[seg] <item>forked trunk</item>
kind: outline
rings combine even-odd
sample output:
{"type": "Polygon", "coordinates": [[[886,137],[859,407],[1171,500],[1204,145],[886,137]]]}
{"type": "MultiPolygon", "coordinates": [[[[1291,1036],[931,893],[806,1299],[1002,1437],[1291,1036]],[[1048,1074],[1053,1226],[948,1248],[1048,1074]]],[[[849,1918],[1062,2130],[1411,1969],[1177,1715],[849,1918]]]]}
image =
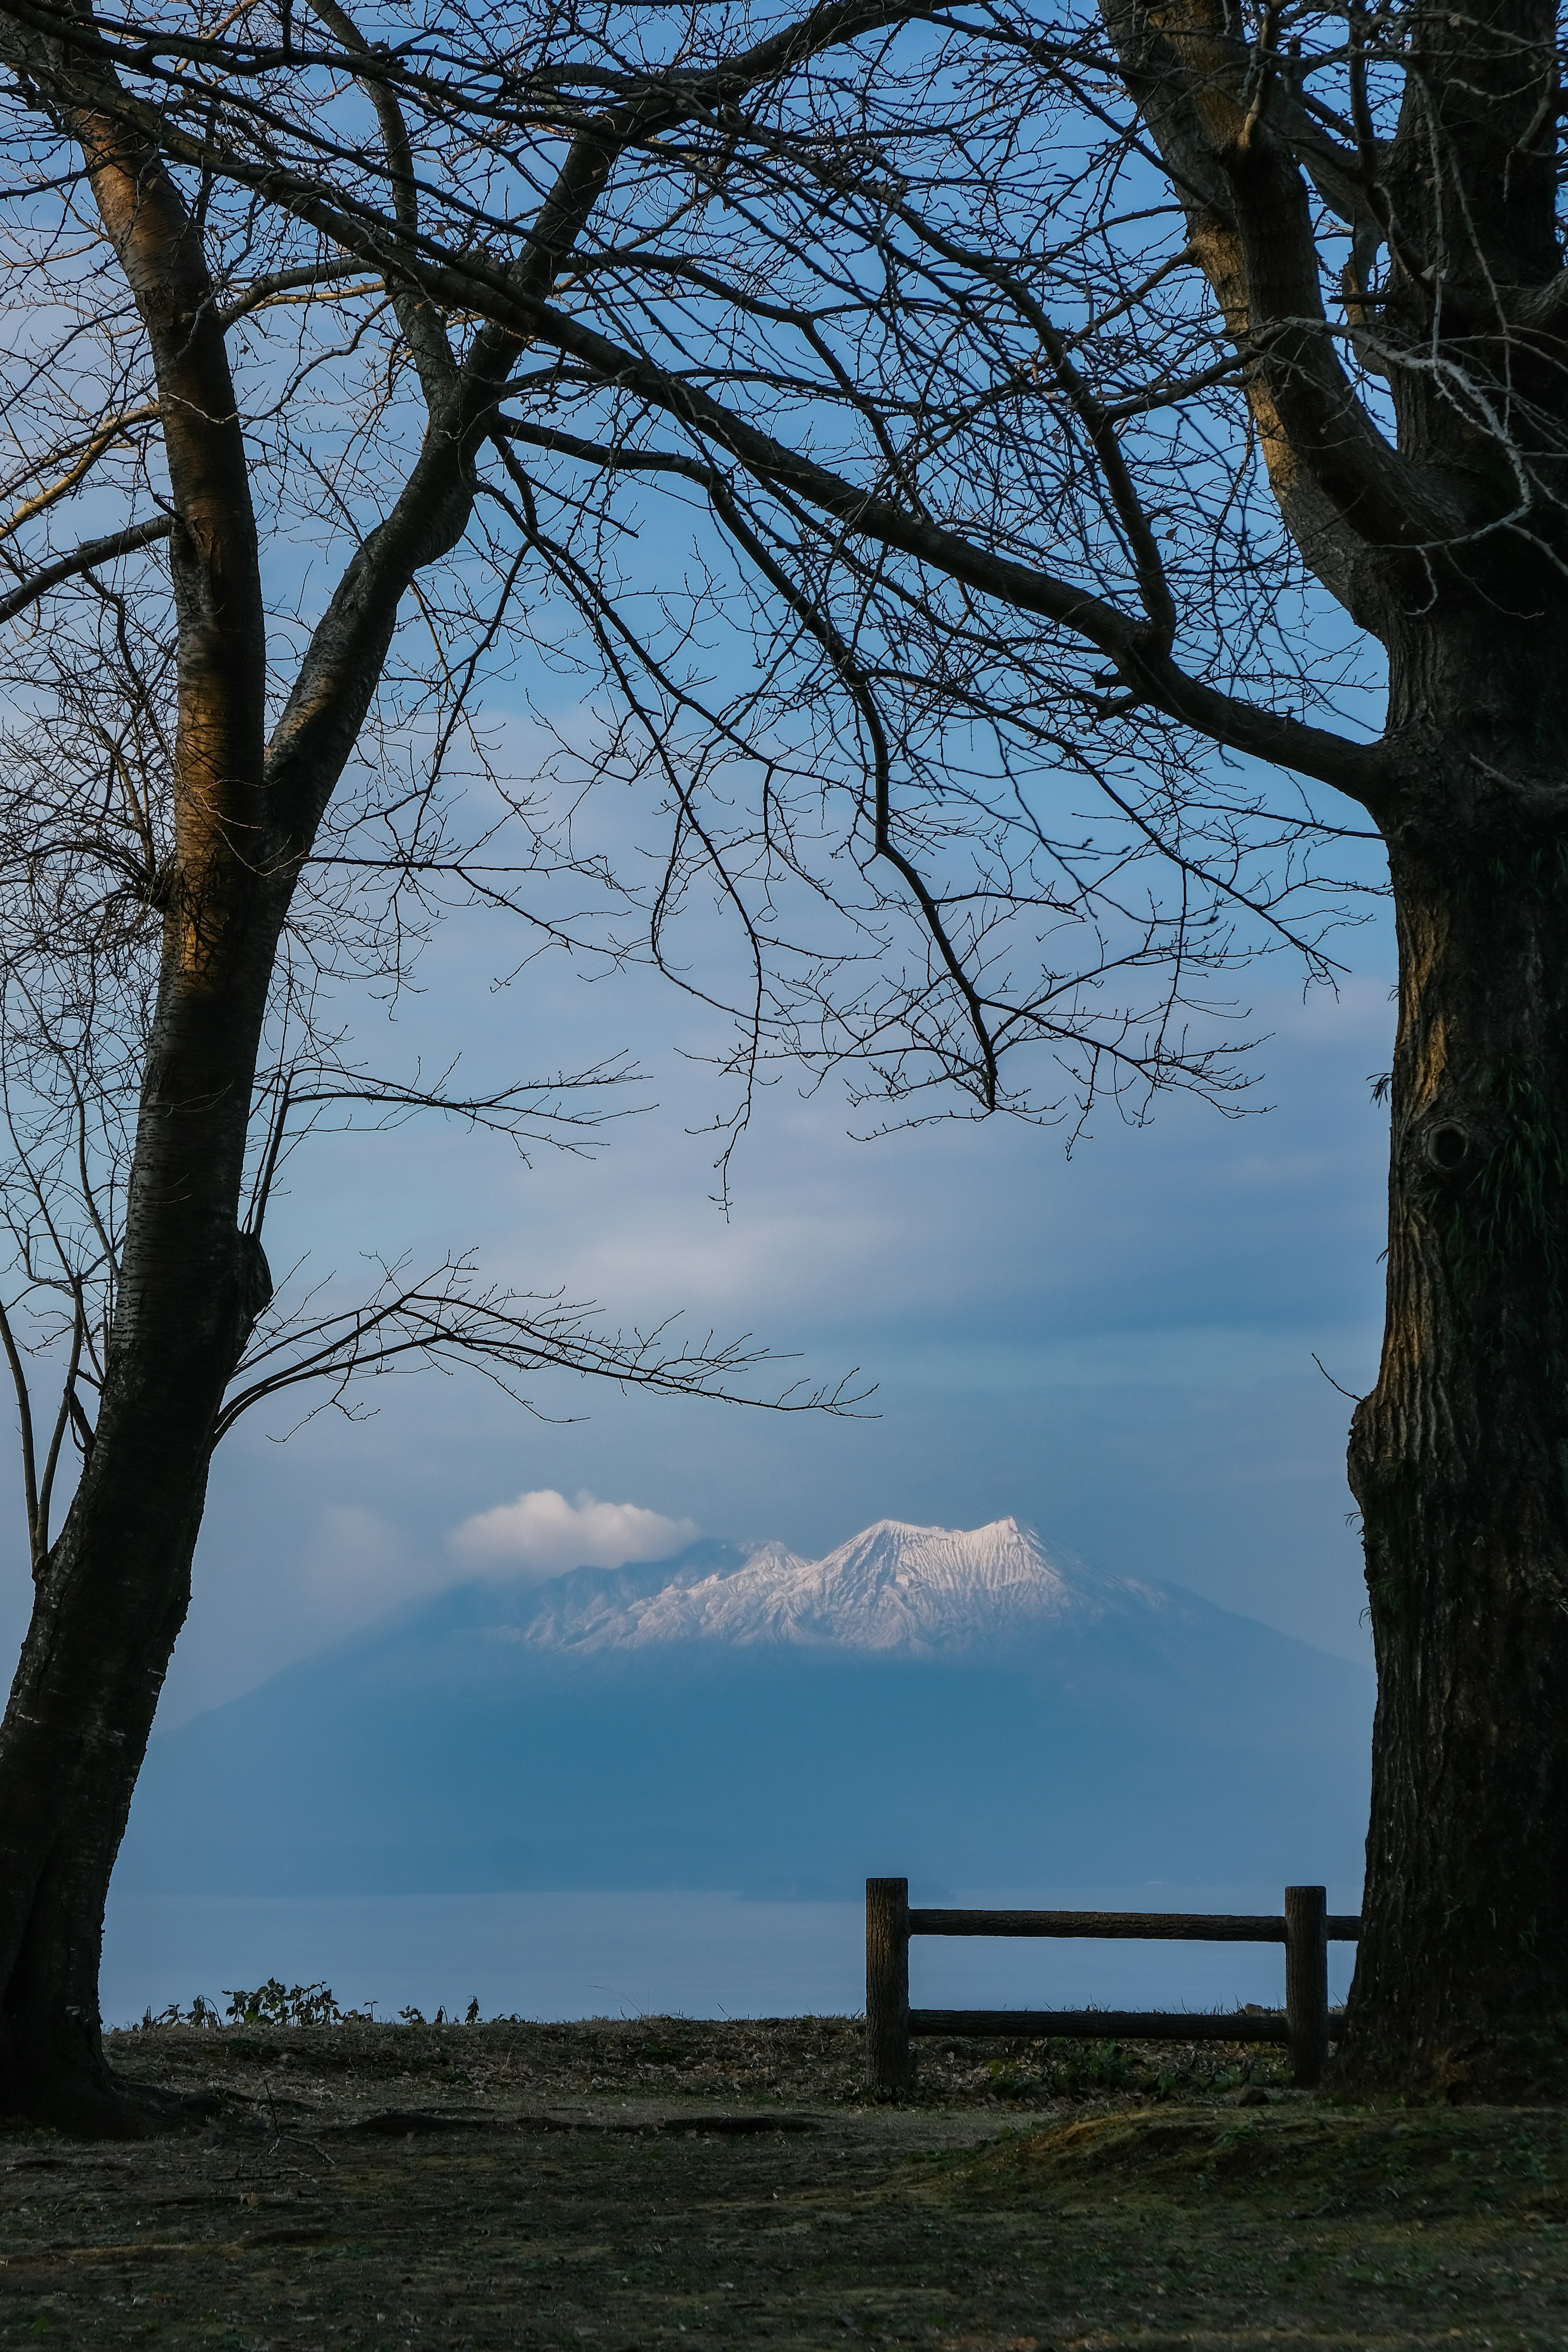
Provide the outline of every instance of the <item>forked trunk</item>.
{"type": "MultiPolygon", "coordinates": [[[[270,976],[294,879],[376,689],[404,593],[416,573],[456,546],[473,509],[475,460],[516,349],[509,332],[485,328],[459,367],[419,304],[406,315],[434,408],[418,457],[386,517],[356,549],[322,619],[266,752],[266,627],[247,446],[201,230],[157,147],[126,125],[123,93],[103,55],[68,72],[58,108],[80,150],[106,230],[134,296],[156,369],[174,517],[169,545],[178,628],[178,718],[171,794],[174,843],[157,1011],[147,1055],[121,1262],[94,1440],[67,1522],[39,1574],[33,1618],[0,1735],[0,2109],[84,2131],[143,2129],[155,2104],[114,2083],[100,2051],[97,1983],[104,1899],[172,1649],[185,1613],[216,1419],[226,1384],[271,1286],[258,1247],[237,1232],[247,1133],[270,976]]],[[[51,82],[64,53],[0,18],[0,43],[15,69],[51,82]]],[[[591,142],[594,162],[574,200],[584,216],[609,165],[591,142]]]]}
{"type": "Polygon", "coordinates": [[[1387,1327],[1378,1384],[1353,1416],[1350,1478],[1363,1515],[1367,1580],[1379,1677],[1365,1916],[1340,2087],[1455,2096],[1568,2096],[1568,855],[1552,784],[1563,738],[1542,631],[1517,627],[1492,650],[1427,645],[1415,669],[1396,662],[1396,692],[1450,717],[1426,735],[1404,822],[1390,829],[1400,961],[1398,1033],[1393,1076],[1387,1327]]]}
{"type": "MultiPolygon", "coordinates": [[[[264,790],[266,627],[244,434],[200,228],[159,152],[125,117],[122,91],[104,52],[71,67],[51,106],[78,145],[103,227],[136,304],[157,375],[173,517],[169,545],[177,626],[178,709],[171,780],[174,856],[166,882],[159,996],[148,1048],[97,1427],[64,1528],[37,1572],[33,1616],[0,1733],[0,2108],[80,2130],[135,2129],[145,2110],[110,2077],[100,2045],[98,1969],[104,1898],[174,1642],[185,1613],[216,1413],[258,1303],[258,1268],[237,1227],[248,1118],[269,975],[286,902],[286,870],[273,854],[264,790]]],[[[11,69],[51,88],[65,52],[7,18],[0,33],[11,69]]]]}

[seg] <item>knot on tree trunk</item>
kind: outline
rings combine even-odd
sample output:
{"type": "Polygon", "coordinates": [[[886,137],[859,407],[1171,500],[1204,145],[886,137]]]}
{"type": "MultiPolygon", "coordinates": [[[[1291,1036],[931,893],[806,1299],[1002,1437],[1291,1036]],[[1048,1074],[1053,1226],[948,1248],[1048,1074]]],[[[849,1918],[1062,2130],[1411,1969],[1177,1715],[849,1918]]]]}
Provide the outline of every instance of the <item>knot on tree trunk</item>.
{"type": "Polygon", "coordinates": [[[236,1235],[236,1281],[233,1360],[237,1362],[256,1325],[272,1299],[274,1286],[268,1260],[258,1235],[240,1231],[236,1235]]]}

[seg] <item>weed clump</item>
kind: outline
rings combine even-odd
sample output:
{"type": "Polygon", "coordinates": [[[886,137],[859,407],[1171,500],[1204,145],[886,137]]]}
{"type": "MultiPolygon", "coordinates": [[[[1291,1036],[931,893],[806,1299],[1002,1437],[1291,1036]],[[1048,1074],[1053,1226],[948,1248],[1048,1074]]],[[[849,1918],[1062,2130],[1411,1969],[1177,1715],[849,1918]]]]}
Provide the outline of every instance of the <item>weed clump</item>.
{"type": "MultiPolygon", "coordinates": [[[[340,2006],[331,1987],[324,1982],[289,1986],[274,1976],[254,1990],[225,1989],[226,2012],[198,1992],[184,2011],[176,2001],[156,2014],[148,2007],[135,2031],[146,2032],[180,2027],[216,2031],[226,2026],[318,2027],[374,2022],[374,2002],[347,2011],[340,2006]]],[[[417,2011],[404,2011],[405,2021],[426,2022],[417,2011]]],[[[478,2002],[471,2004],[469,2022],[478,2017],[478,2002]]]]}

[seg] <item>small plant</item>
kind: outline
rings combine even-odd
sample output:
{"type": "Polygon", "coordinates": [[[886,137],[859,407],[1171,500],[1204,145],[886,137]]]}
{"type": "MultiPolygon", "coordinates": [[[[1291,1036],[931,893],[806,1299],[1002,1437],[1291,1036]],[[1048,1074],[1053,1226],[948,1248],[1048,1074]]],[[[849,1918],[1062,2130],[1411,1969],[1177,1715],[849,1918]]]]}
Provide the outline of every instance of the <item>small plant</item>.
{"type": "Polygon", "coordinates": [[[147,2005],[139,2030],[146,2031],[184,2025],[204,2029],[219,2028],[224,2021],[216,2006],[198,1993],[193,1999],[188,2010],[183,2011],[177,2001],[155,2015],[147,2005]]]}
{"type": "Polygon", "coordinates": [[[331,1990],[324,1982],[288,1987],[275,1976],[252,1991],[225,1989],[229,2023],[279,2027],[333,2025],[362,2017],[362,2011],[342,2011],[331,1990]]]}
{"type": "Polygon", "coordinates": [[[1146,2088],[1146,2070],[1137,2058],[1130,2057],[1119,2042],[1096,2041],[1057,2043],[1048,2054],[1042,2051],[1042,2088],[1054,2095],[1079,2098],[1098,2094],[1146,2088]]]}

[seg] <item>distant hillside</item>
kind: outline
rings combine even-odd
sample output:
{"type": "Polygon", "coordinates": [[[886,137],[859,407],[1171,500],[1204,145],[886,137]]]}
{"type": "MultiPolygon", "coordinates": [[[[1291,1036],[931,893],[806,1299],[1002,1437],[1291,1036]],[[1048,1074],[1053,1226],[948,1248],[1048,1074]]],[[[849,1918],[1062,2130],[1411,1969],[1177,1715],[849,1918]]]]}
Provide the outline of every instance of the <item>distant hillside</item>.
{"type": "Polygon", "coordinates": [[[967,1533],[880,1523],[816,1562],[773,1546],[694,1545],[674,1559],[609,1571],[581,1570],[541,1586],[471,1583],[416,1605],[153,1743],[116,1877],[124,1890],[278,1893],[685,1886],[778,1894],[850,1894],[868,1872],[907,1872],[931,1895],[944,1886],[1203,1879],[1359,1882],[1373,1686],[1366,1672],[1173,1588],[1093,1576],[1009,1518],[967,1533]]]}

